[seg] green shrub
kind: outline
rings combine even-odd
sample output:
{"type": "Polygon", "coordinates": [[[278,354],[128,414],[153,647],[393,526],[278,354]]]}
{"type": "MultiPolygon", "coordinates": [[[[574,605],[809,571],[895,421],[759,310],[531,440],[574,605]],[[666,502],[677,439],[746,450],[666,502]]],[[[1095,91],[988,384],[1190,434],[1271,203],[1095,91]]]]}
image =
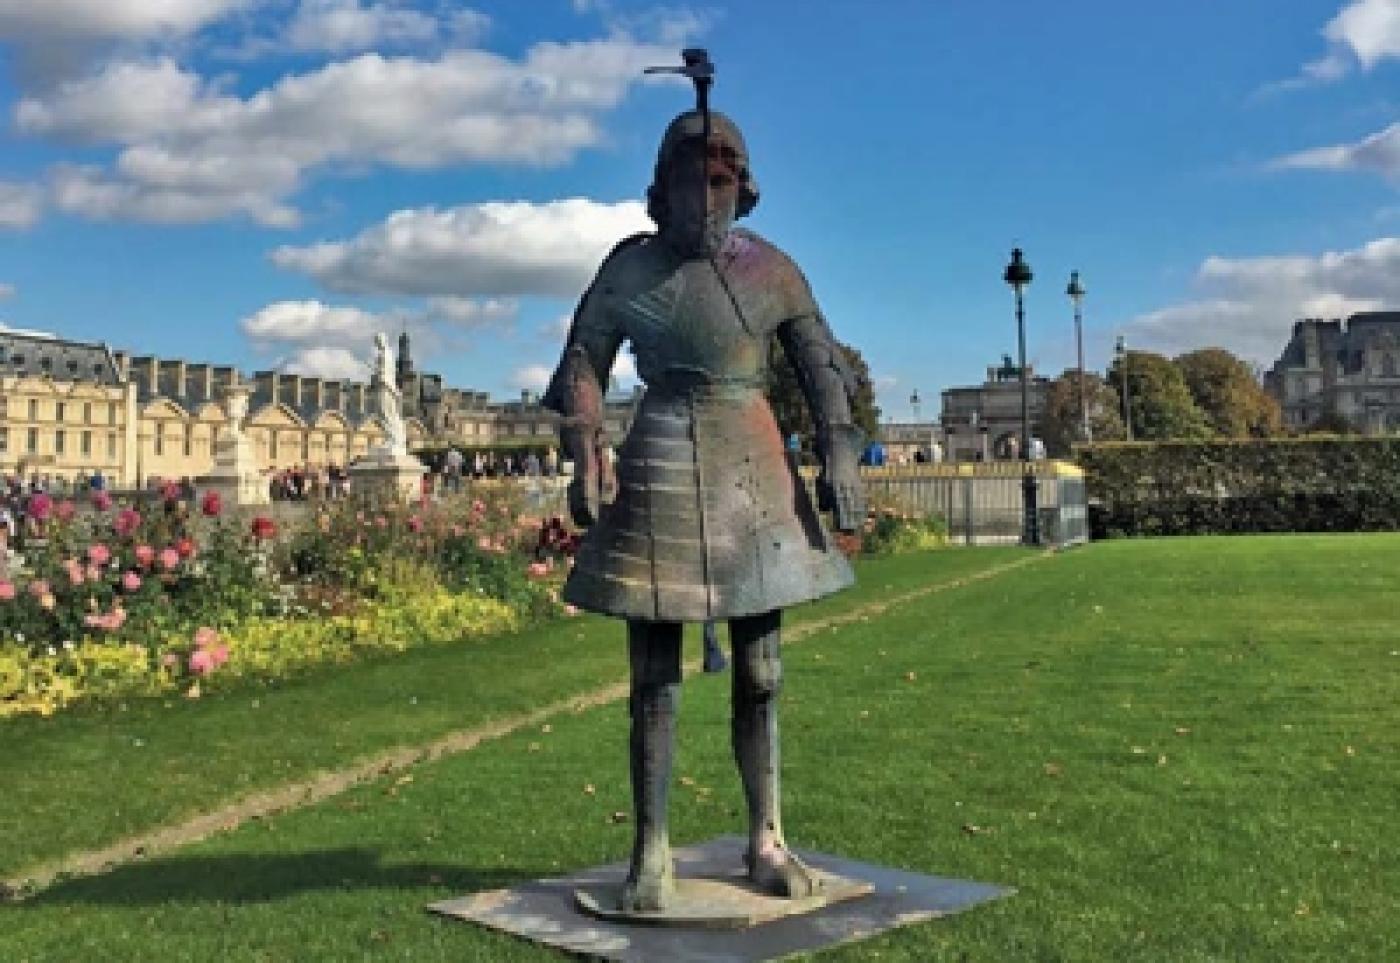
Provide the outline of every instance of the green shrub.
{"type": "Polygon", "coordinates": [[[1078,448],[1075,456],[1087,475],[1092,538],[1143,535],[1400,530],[1400,438],[1323,438],[1110,444],[1078,448]]]}

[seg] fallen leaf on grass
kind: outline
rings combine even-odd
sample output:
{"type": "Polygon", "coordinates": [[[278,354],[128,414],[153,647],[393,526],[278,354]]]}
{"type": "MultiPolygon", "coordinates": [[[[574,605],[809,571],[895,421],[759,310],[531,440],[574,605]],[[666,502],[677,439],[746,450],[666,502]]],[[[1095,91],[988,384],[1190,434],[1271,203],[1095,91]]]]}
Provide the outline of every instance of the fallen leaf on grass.
{"type": "Polygon", "coordinates": [[[528,751],[533,752],[540,751],[542,747],[540,743],[536,742],[531,742],[528,746],[528,751]]]}
{"type": "Polygon", "coordinates": [[[905,679],[908,681],[915,681],[917,677],[916,673],[914,671],[910,671],[905,674],[905,679]]]}
{"type": "Polygon", "coordinates": [[[396,785],[403,786],[413,782],[414,778],[410,773],[401,777],[396,780],[396,785]]]}
{"type": "Polygon", "coordinates": [[[1356,751],[1352,745],[1346,745],[1344,749],[1345,754],[1350,757],[1356,755],[1356,751]]]}
{"type": "Polygon", "coordinates": [[[1191,733],[1191,728],[1184,726],[1176,726],[1173,732],[1178,735],[1186,735],[1191,733]]]}
{"type": "Polygon", "coordinates": [[[1165,766],[1168,761],[1168,757],[1164,754],[1159,754],[1157,761],[1157,766],[1165,766]]]}
{"type": "Polygon", "coordinates": [[[694,786],[696,781],[693,777],[683,775],[679,779],[680,784],[687,787],[694,786]]]}
{"type": "Polygon", "coordinates": [[[540,731],[545,734],[548,734],[552,732],[552,725],[547,723],[542,726],[540,731]]]}
{"type": "Polygon", "coordinates": [[[202,693],[201,688],[199,683],[195,681],[185,693],[185,697],[192,700],[201,698],[202,693]]]}
{"type": "Polygon", "coordinates": [[[1063,771],[1060,764],[1052,762],[1046,762],[1043,767],[1045,775],[1053,778],[1061,776],[1063,771]]]}
{"type": "Polygon", "coordinates": [[[592,796],[596,794],[596,787],[592,784],[586,784],[583,788],[583,792],[585,795],[592,796]]]}
{"type": "Polygon", "coordinates": [[[962,832],[968,835],[976,835],[989,833],[993,831],[991,827],[984,827],[969,823],[964,823],[961,828],[962,832]]]}
{"type": "Polygon", "coordinates": [[[613,824],[619,824],[627,822],[630,819],[629,814],[623,811],[614,811],[609,818],[613,824]]]}

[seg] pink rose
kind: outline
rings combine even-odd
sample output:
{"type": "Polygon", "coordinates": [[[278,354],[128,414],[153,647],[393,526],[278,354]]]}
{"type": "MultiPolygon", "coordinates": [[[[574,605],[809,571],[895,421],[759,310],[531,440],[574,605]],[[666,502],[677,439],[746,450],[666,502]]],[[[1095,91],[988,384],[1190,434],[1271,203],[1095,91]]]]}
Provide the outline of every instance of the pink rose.
{"type": "Polygon", "coordinates": [[[542,578],[548,574],[548,567],[542,562],[532,562],[527,567],[527,575],[531,578],[542,578]]]}
{"type": "Polygon", "coordinates": [[[94,565],[101,566],[106,564],[110,560],[111,554],[109,548],[104,544],[100,543],[96,543],[88,547],[87,552],[88,560],[94,565]]]}
{"type": "Polygon", "coordinates": [[[128,508],[119,511],[114,521],[114,529],[119,535],[128,536],[134,533],[141,523],[141,516],[135,510],[128,508]]]}
{"type": "Polygon", "coordinates": [[[56,507],[56,516],[60,521],[65,522],[71,521],[76,513],[76,506],[73,501],[65,499],[59,502],[56,507]]]}
{"type": "Polygon", "coordinates": [[[16,595],[16,588],[12,582],[5,580],[0,580],[0,601],[9,601],[14,599],[16,595]]]}
{"type": "Polygon", "coordinates": [[[490,538],[486,536],[480,536],[477,540],[477,547],[483,551],[491,551],[492,545],[490,538]]]}
{"type": "Polygon", "coordinates": [[[161,658],[161,664],[166,667],[173,667],[179,664],[179,657],[176,653],[168,652],[161,658]]]}
{"type": "Polygon", "coordinates": [[[168,502],[175,502],[180,500],[181,490],[179,485],[175,482],[171,481],[167,481],[161,485],[161,494],[163,499],[168,502]]]}
{"type": "Polygon", "coordinates": [[[175,548],[181,558],[192,558],[196,553],[196,546],[194,541],[189,538],[182,538],[176,543],[175,548]]]}
{"type": "Polygon", "coordinates": [[[206,675],[214,670],[214,657],[212,653],[204,649],[200,649],[191,654],[189,658],[189,670],[196,675],[206,675]]]}
{"type": "Polygon", "coordinates": [[[48,582],[39,578],[29,583],[28,590],[33,597],[38,598],[50,594],[50,587],[48,582]]]}
{"type": "Polygon", "coordinates": [[[145,568],[149,568],[154,560],[156,554],[154,548],[146,544],[140,544],[135,547],[134,552],[135,558],[138,564],[145,568]]]}
{"type": "Polygon", "coordinates": [[[125,590],[129,592],[134,592],[140,589],[142,581],[139,575],[134,571],[127,571],[122,578],[122,585],[125,590]]]}
{"type": "Polygon", "coordinates": [[[219,640],[219,636],[217,631],[211,627],[203,626],[196,630],[194,637],[194,643],[197,648],[203,649],[215,645],[219,640]]]}
{"type": "Polygon", "coordinates": [[[53,502],[50,496],[42,491],[31,496],[28,506],[28,514],[39,522],[45,522],[50,516],[53,509],[53,502]]]}
{"type": "Polygon", "coordinates": [[[83,568],[76,563],[71,563],[66,566],[66,573],[71,583],[75,586],[83,584],[85,580],[85,576],[83,568]]]}
{"type": "Polygon", "coordinates": [[[87,579],[91,581],[99,581],[102,577],[102,573],[101,569],[94,565],[88,565],[86,572],[87,579]]]}
{"type": "Polygon", "coordinates": [[[111,496],[104,490],[99,490],[92,495],[92,504],[95,509],[102,512],[109,510],[113,504],[111,496]]]}
{"type": "Polygon", "coordinates": [[[173,548],[165,548],[159,554],[158,558],[160,566],[165,572],[173,571],[178,565],[180,561],[180,556],[177,550],[173,548]]]}
{"type": "Polygon", "coordinates": [[[215,490],[211,490],[206,492],[201,501],[201,510],[202,514],[208,517],[216,517],[222,512],[222,501],[219,492],[215,490]]]}

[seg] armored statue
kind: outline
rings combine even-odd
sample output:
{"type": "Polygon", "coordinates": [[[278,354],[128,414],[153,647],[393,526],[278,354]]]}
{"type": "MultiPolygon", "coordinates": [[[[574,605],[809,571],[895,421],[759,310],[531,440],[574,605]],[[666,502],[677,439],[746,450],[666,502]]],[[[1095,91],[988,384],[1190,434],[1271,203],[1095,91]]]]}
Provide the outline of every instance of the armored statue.
{"type": "Polygon", "coordinates": [[[815,876],[785,845],[780,814],[777,702],[781,681],[779,639],[781,609],[849,587],[854,577],[792,467],[763,389],[770,341],[776,337],[793,364],[814,418],[821,469],[817,495],[841,531],[855,530],[865,515],[857,463],[861,442],[851,411],[858,384],[797,266],[758,234],[732,226],[759,201],[743,138],[734,123],[701,101],[701,109],[680,114],[664,132],[647,201],[658,231],[626,239],[609,254],[576,309],[563,354],[542,403],[562,415],[561,441],[576,470],[569,491],[571,513],[587,530],[563,596],[579,607],[627,620],[631,678],[631,773],[636,832],[622,910],[664,910],[675,889],[666,813],[681,670],[682,623],[728,620],[734,653],[732,743],[749,811],[748,873],[753,883],[776,896],[810,896],[815,876]],[[617,352],[628,341],[646,391],[613,468],[604,454],[603,395],[617,352]]]}

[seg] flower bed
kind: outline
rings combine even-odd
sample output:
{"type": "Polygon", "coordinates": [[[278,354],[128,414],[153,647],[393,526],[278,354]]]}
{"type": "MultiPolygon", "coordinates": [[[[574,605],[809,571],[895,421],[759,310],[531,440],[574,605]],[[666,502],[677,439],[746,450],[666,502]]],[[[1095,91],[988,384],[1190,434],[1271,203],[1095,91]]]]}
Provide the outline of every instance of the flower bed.
{"type": "Polygon", "coordinates": [[[572,611],[558,601],[558,587],[578,539],[558,519],[531,518],[503,491],[488,501],[473,497],[372,509],[344,502],[319,508],[287,531],[267,516],[235,517],[212,496],[191,507],[170,490],[155,509],[142,513],[102,495],[89,514],[78,513],[73,502],[40,502],[44,539],[28,551],[20,575],[0,581],[0,717],[35,713],[47,715],[85,699],[181,692],[193,697],[236,680],[281,678],[316,665],[345,661],[361,654],[512,631],[531,621],[572,611]]]}

